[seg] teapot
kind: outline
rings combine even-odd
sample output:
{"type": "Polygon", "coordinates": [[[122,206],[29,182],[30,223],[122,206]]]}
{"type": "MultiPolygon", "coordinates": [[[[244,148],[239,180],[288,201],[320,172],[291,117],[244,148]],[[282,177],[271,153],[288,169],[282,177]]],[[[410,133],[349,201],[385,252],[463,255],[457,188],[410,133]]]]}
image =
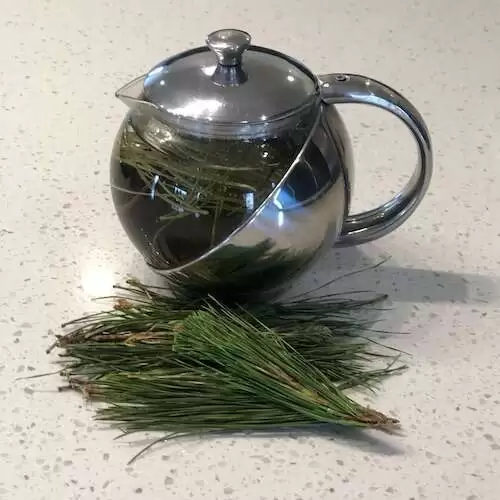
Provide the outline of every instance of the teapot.
{"type": "Polygon", "coordinates": [[[381,82],[355,74],[334,73],[317,76],[297,60],[274,50],[252,44],[248,32],[223,28],[208,35],[205,45],[170,57],[117,91],[115,95],[130,108],[116,137],[111,160],[111,187],[113,202],[121,224],[148,265],[184,293],[214,295],[232,298],[277,290],[304,271],[326,248],[364,244],[388,234],[406,221],[420,203],[428,187],[432,171],[432,148],[428,130],[418,110],[399,93],[381,82]],[[418,163],[414,173],[403,190],[381,206],[358,214],[350,214],[353,183],[353,161],[349,136],[335,104],[358,103],[380,107],[397,116],[408,128],[418,144],[418,163]]]}

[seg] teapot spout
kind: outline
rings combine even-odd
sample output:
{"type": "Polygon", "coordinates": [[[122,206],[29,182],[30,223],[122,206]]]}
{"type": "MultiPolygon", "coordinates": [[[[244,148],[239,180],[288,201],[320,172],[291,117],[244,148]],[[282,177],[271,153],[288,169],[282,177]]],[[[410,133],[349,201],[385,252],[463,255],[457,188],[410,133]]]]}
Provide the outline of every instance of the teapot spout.
{"type": "Polygon", "coordinates": [[[115,96],[130,108],[143,112],[149,112],[151,113],[159,111],[158,107],[154,104],[143,99],[144,82],[146,75],[142,75],[123,86],[115,92],[115,96]]]}

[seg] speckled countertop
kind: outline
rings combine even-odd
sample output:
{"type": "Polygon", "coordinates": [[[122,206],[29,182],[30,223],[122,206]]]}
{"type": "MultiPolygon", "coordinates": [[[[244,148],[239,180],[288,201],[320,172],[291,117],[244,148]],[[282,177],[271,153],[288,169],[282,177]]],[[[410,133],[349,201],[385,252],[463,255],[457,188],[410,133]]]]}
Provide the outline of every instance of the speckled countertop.
{"type": "MultiPolygon", "coordinates": [[[[500,3],[496,0],[345,1],[341,3],[320,0],[186,1],[120,1],[0,0],[0,188],[0,326],[0,498],[8,500],[188,499],[255,500],[382,499],[497,500],[500,483],[500,225],[493,220],[500,211],[500,64],[500,3]],[[363,248],[330,253],[304,281],[312,280],[390,255],[392,259],[380,269],[367,273],[349,286],[376,287],[393,295],[394,309],[386,315],[385,328],[411,332],[392,341],[412,354],[410,371],[387,382],[382,392],[368,401],[400,417],[405,429],[402,436],[371,434],[364,440],[354,435],[215,438],[175,442],[159,447],[130,467],[125,462],[145,443],[112,441],[117,434],[92,422],[93,410],[77,395],[57,394],[58,377],[25,381],[17,378],[54,369],[45,350],[60,322],[93,309],[91,297],[105,293],[127,273],[147,277],[144,265],[122,231],[112,209],[108,185],[108,161],[112,141],[126,109],[113,98],[114,90],[158,61],[189,46],[202,44],[207,32],[227,26],[248,29],[258,44],[272,46],[300,59],[317,72],[340,71],[364,73],[396,87],[419,107],[432,132],[435,150],[435,175],[428,195],[414,216],[397,232],[363,248]]],[[[415,147],[396,121],[380,111],[342,107],[357,150],[356,208],[371,206],[402,185],[412,169],[415,147]]]]}

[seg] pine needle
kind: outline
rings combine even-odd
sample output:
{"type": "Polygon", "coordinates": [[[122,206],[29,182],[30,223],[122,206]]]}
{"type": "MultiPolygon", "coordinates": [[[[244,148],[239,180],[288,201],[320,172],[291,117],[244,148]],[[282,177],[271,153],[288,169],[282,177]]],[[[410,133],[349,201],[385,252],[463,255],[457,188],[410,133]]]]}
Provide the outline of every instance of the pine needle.
{"type": "Polygon", "coordinates": [[[225,432],[268,431],[273,429],[302,427],[320,423],[389,430],[397,426],[397,420],[356,402],[344,391],[355,388],[374,389],[381,380],[405,368],[399,364],[399,353],[375,343],[364,310],[376,307],[386,297],[331,294],[317,298],[299,296],[289,300],[225,305],[214,298],[181,293],[167,294],[165,288],[148,286],[132,279],[123,287],[117,287],[114,308],[68,322],[69,333],[57,339],[56,346],[64,350],[60,353],[61,373],[69,382],[63,389],[80,390],[85,397],[106,403],[97,413],[97,419],[118,425],[126,434],[142,431],[162,432],[161,441],[180,436],[225,432]]]}

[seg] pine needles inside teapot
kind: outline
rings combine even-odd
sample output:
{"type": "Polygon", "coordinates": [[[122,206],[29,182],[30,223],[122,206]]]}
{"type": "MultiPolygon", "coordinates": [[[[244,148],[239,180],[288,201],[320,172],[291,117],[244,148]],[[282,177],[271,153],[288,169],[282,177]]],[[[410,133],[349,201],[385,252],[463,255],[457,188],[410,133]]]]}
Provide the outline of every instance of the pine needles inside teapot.
{"type": "Polygon", "coordinates": [[[279,137],[272,137],[250,140],[210,139],[181,133],[150,117],[135,114],[123,127],[111,161],[118,173],[112,185],[114,191],[122,191],[117,207],[125,219],[143,217],[147,220],[146,224],[139,222],[134,223],[149,227],[144,235],[139,233],[137,237],[147,239],[149,258],[159,260],[154,265],[171,267],[172,263],[180,265],[199,256],[227,237],[245,222],[264,201],[278,184],[299,152],[310,127],[306,122],[297,125],[296,129],[279,137]],[[179,224],[185,224],[198,242],[196,247],[190,246],[191,250],[182,242],[184,233],[179,224]]]}
{"type": "MultiPolygon", "coordinates": [[[[165,221],[194,214],[205,215],[216,212],[239,213],[245,214],[258,206],[269,194],[281,178],[299,150],[288,141],[280,143],[281,150],[270,141],[257,144],[239,141],[227,141],[185,136],[168,129],[161,124],[163,136],[168,134],[168,139],[161,140],[157,137],[150,142],[158,143],[161,150],[154,147],[137,134],[132,124],[128,123],[123,129],[119,152],[119,161],[137,170],[149,192],[143,194],[161,199],[171,207],[171,212],[166,213],[161,218],[165,221]],[[245,204],[245,195],[252,195],[252,208],[245,204]]],[[[148,128],[156,126],[152,123],[148,128]]]]}

